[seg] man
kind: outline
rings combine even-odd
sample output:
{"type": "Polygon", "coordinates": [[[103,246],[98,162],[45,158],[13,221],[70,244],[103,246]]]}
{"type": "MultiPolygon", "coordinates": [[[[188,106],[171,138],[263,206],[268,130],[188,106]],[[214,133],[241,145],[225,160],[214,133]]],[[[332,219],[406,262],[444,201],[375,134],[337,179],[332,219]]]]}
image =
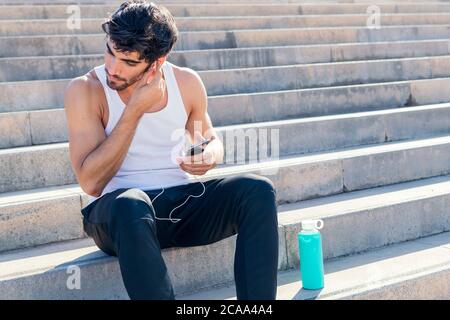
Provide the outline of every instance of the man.
{"type": "Polygon", "coordinates": [[[71,81],[65,92],[65,109],[68,123],[70,156],[72,166],[81,187],[90,197],[90,203],[82,209],[84,230],[104,253],[118,257],[123,282],[131,299],[175,299],[173,287],[161,253],[162,248],[207,245],[237,234],[234,271],[238,299],[275,299],[277,286],[278,234],[276,195],[273,184],[268,178],[251,174],[208,180],[203,184],[193,181],[190,177],[203,175],[223,160],[223,146],[214,130],[207,112],[207,96],[205,88],[198,74],[191,69],[178,67],[168,62],[167,58],[179,35],[173,17],[164,7],[142,1],[129,1],[122,4],[114,14],[102,26],[107,35],[105,46],[105,63],[86,74],[71,81]],[[193,157],[178,157],[181,145],[174,142],[174,135],[180,128],[189,133],[190,138],[213,139],[200,154],[193,157]]]}

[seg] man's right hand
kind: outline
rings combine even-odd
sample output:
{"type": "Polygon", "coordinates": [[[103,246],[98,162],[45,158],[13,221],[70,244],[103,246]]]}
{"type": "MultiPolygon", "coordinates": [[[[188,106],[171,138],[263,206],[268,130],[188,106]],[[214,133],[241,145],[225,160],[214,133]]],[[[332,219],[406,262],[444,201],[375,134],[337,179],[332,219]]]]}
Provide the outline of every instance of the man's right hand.
{"type": "Polygon", "coordinates": [[[161,66],[158,67],[149,69],[138,82],[136,87],[131,96],[127,105],[127,109],[128,108],[140,118],[144,113],[150,113],[158,110],[161,107],[157,104],[163,99],[166,90],[166,86],[164,80],[162,76],[161,66]]]}

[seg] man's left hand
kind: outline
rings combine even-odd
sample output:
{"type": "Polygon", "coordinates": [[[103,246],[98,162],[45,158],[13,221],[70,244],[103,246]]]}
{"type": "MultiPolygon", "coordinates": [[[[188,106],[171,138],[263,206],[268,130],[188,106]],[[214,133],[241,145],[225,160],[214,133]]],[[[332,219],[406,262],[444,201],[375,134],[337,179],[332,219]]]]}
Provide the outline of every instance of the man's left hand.
{"type": "Polygon", "coordinates": [[[217,166],[217,161],[214,150],[214,146],[210,142],[205,148],[202,153],[191,156],[177,157],[176,159],[181,169],[188,173],[195,175],[203,175],[210,170],[217,166]]]}

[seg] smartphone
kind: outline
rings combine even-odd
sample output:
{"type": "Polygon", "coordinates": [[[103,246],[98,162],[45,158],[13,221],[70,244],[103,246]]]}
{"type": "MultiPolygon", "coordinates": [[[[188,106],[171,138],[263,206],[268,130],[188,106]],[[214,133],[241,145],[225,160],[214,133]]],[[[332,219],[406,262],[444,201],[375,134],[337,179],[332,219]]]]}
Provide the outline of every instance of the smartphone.
{"type": "Polygon", "coordinates": [[[213,136],[211,139],[207,140],[205,140],[197,144],[191,146],[183,153],[187,156],[193,156],[199,154],[203,152],[205,147],[213,140],[213,136]]]}

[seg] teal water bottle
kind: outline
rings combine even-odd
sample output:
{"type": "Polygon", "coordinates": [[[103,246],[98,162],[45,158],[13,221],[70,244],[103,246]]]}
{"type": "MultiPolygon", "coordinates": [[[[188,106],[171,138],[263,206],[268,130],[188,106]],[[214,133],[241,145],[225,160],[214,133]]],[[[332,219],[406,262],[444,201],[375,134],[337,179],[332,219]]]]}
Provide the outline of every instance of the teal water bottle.
{"type": "Polygon", "coordinates": [[[315,290],[320,289],[324,287],[324,274],[323,257],[321,235],[318,230],[323,229],[323,220],[308,220],[302,221],[302,230],[298,233],[298,237],[300,254],[300,267],[303,289],[315,290]]]}

